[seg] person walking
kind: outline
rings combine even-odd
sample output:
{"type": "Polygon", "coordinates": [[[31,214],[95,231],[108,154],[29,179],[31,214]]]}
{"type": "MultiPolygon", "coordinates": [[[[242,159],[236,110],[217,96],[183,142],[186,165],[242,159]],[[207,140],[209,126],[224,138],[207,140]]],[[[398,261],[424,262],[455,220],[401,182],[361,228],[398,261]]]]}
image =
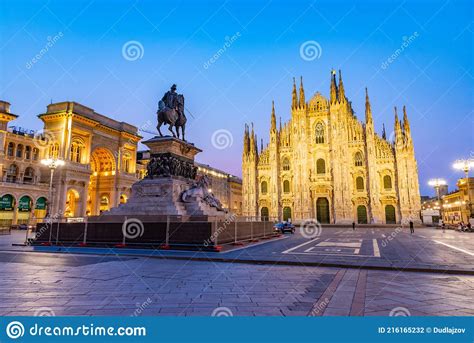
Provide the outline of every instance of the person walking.
{"type": "Polygon", "coordinates": [[[352,227],[353,231],[355,231],[355,227],[356,227],[355,221],[352,222],[352,227]]]}
{"type": "Polygon", "coordinates": [[[444,221],[442,221],[442,228],[444,234],[445,232],[445,230],[446,226],[444,221]]]}
{"type": "Polygon", "coordinates": [[[412,221],[410,219],[409,225],[410,229],[410,233],[413,234],[414,234],[414,225],[412,221]]]}

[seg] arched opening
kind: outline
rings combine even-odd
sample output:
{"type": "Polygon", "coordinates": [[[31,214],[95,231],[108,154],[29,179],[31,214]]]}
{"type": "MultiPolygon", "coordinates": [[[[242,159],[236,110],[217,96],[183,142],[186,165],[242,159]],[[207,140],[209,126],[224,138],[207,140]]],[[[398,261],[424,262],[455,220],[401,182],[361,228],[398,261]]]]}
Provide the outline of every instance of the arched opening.
{"type": "Polygon", "coordinates": [[[363,157],[361,152],[356,152],[356,154],[354,156],[354,162],[355,166],[363,166],[363,157]]]}
{"type": "Polygon", "coordinates": [[[326,224],[330,222],[329,206],[329,202],[327,198],[318,198],[316,202],[316,214],[318,222],[321,223],[326,224]]]}
{"type": "Polygon", "coordinates": [[[46,215],[47,203],[47,199],[44,197],[39,197],[36,202],[35,209],[34,213],[36,218],[44,218],[46,215]]]}
{"type": "Polygon", "coordinates": [[[324,126],[321,122],[317,124],[315,130],[316,144],[323,144],[325,141],[324,126]]]}
{"type": "Polygon", "coordinates": [[[290,169],[290,163],[288,158],[286,156],[283,160],[282,167],[283,171],[289,171],[290,169]]]}
{"type": "Polygon", "coordinates": [[[363,191],[364,189],[364,181],[363,177],[360,176],[356,178],[356,187],[357,191],[363,191]]]}
{"type": "Polygon", "coordinates": [[[79,204],[80,197],[79,192],[74,189],[69,189],[67,192],[66,200],[65,213],[64,212],[65,217],[76,217],[80,216],[79,209],[79,204]]]}
{"type": "Polygon", "coordinates": [[[368,223],[367,216],[367,210],[365,206],[363,205],[361,205],[357,207],[357,220],[359,224],[366,224],[368,223]]]}
{"type": "Polygon", "coordinates": [[[12,225],[13,221],[14,214],[15,198],[10,194],[6,194],[0,197],[0,227],[9,227],[12,225]]]}
{"type": "Polygon", "coordinates": [[[269,219],[269,209],[266,207],[262,207],[260,213],[261,211],[261,220],[264,221],[268,221],[269,219]]]}
{"type": "Polygon", "coordinates": [[[385,212],[386,224],[395,224],[396,222],[395,207],[392,205],[386,205],[385,208],[385,212]]]}
{"type": "Polygon", "coordinates": [[[318,159],[316,164],[317,170],[317,174],[324,174],[326,173],[325,160],[323,159],[318,159]]]}
{"type": "Polygon", "coordinates": [[[112,205],[109,193],[110,193],[110,188],[115,182],[114,177],[115,179],[116,163],[113,154],[107,148],[101,147],[92,151],[90,164],[92,172],[90,180],[88,193],[90,196],[90,202],[88,201],[86,213],[89,215],[98,215],[102,211],[109,210],[111,205],[115,207],[115,200],[112,205]]]}
{"type": "Polygon", "coordinates": [[[30,196],[25,195],[20,198],[18,202],[17,224],[29,224],[30,216],[32,209],[33,202],[30,196]]]}
{"type": "Polygon", "coordinates": [[[266,181],[262,181],[261,184],[261,193],[263,194],[267,194],[268,190],[268,186],[266,181]]]}
{"type": "Polygon", "coordinates": [[[391,190],[392,188],[392,183],[391,176],[387,175],[386,174],[383,178],[384,189],[387,190],[391,190]]]}
{"type": "Polygon", "coordinates": [[[283,185],[283,192],[285,193],[289,193],[290,191],[290,184],[289,180],[284,180],[283,185]]]}
{"type": "Polygon", "coordinates": [[[283,221],[291,221],[292,215],[292,211],[290,207],[284,207],[283,210],[283,221]]]}
{"type": "Polygon", "coordinates": [[[26,183],[34,183],[35,172],[33,168],[31,167],[27,167],[25,170],[23,178],[23,182],[26,183]]]}

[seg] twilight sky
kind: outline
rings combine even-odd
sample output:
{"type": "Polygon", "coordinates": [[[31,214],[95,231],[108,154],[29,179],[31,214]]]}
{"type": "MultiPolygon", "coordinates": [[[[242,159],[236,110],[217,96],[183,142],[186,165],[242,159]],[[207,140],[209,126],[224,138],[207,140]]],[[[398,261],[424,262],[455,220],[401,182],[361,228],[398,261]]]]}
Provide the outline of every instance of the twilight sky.
{"type": "MultiPolygon", "coordinates": [[[[275,100],[277,115],[286,121],[290,116],[292,78],[303,75],[307,100],[317,91],[328,97],[330,69],[342,69],[346,93],[360,120],[364,112],[364,87],[368,86],[376,128],[380,132],[384,122],[389,136],[393,129],[393,107],[406,105],[412,129],[419,170],[421,194],[434,194],[426,184],[430,177],[445,177],[453,190],[456,179],[463,174],[452,169],[451,164],[456,158],[474,156],[473,73],[473,14],[471,1],[289,1],[192,1],[39,1],[5,0],[0,3],[0,99],[11,102],[13,113],[21,115],[14,125],[36,130],[43,127],[36,115],[43,112],[49,102],[76,101],[94,109],[100,113],[154,132],[157,101],[173,82],[185,96],[188,120],[187,138],[203,150],[197,160],[237,175],[241,174],[241,149],[244,123],[254,121],[258,137],[268,141],[271,101],[275,100]]],[[[146,139],[153,135],[141,132],[146,139]]]]}

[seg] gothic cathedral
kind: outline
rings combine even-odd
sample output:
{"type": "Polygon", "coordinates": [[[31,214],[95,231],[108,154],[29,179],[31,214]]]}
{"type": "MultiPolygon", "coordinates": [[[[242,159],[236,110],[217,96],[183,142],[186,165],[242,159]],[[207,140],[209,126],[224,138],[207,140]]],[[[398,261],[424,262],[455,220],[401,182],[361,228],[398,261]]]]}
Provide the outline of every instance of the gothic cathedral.
{"type": "Polygon", "coordinates": [[[345,94],[341,73],[337,85],[335,72],[332,70],[329,101],[318,92],[306,103],[302,79],[298,95],[295,82],[293,84],[291,118],[282,128],[281,123],[277,126],[274,104],[272,106],[270,136],[269,144],[259,150],[253,124],[251,130],[246,124],[244,137],[242,163],[243,189],[243,215],[247,216],[298,221],[315,218],[321,223],[369,223],[384,224],[405,223],[409,221],[420,222],[420,199],[417,164],[406,110],[403,106],[403,121],[399,120],[396,107],[393,142],[387,139],[384,129],[381,137],[375,132],[369,97],[366,89],[365,124],[358,120],[345,94]]]}

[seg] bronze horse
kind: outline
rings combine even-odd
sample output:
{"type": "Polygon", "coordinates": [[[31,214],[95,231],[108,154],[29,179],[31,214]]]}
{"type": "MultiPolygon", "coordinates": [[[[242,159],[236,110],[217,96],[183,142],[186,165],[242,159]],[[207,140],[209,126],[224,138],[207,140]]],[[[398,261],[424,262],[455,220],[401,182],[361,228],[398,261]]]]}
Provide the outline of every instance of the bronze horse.
{"type": "Polygon", "coordinates": [[[161,137],[163,136],[160,129],[163,123],[167,124],[169,125],[168,130],[172,133],[173,137],[180,138],[179,129],[181,127],[182,136],[182,140],[185,141],[185,126],[187,119],[184,113],[184,96],[178,93],[176,101],[176,108],[170,108],[165,105],[164,101],[160,100],[158,104],[158,108],[157,115],[158,122],[157,129],[161,137]],[[176,133],[173,131],[173,127],[175,127],[176,133]]]}

